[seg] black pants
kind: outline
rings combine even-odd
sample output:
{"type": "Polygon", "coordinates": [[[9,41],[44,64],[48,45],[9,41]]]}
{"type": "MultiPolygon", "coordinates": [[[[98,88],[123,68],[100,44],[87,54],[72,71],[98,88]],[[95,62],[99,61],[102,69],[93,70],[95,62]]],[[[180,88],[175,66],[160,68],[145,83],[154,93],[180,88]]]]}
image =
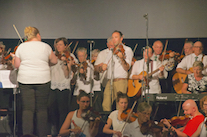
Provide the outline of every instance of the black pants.
{"type": "Polygon", "coordinates": [[[36,133],[38,137],[44,137],[48,135],[49,134],[48,121],[47,109],[48,105],[48,100],[50,89],[50,82],[43,84],[23,84],[19,83],[20,92],[21,96],[22,106],[22,122],[23,134],[32,134],[34,133],[34,129],[36,129],[36,133]]]}
{"type": "Polygon", "coordinates": [[[72,92],[68,89],[64,89],[66,90],[61,91],[58,89],[54,89],[56,90],[51,90],[49,97],[49,107],[48,105],[49,111],[49,119],[51,120],[49,120],[52,124],[56,126],[57,129],[55,130],[59,131],[69,111],[69,107],[68,105],[70,92],[72,92]]]}

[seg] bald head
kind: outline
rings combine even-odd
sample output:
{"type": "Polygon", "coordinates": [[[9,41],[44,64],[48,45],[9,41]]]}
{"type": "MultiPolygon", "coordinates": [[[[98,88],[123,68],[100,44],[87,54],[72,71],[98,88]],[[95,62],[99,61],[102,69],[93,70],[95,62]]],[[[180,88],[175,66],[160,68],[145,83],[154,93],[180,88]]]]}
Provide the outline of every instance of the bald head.
{"type": "Polygon", "coordinates": [[[199,113],[198,108],[194,100],[190,99],[189,99],[185,101],[182,106],[184,111],[184,114],[187,115],[195,116],[196,115],[199,113]]]}
{"type": "Polygon", "coordinates": [[[160,41],[158,40],[154,42],[152,47],[154,51],[154,52],[156,55],[160,55],[163,49],[163,43],[160,41]]]}
{"type": "Polygon", "coordinates": [[[193,51],[197,57],[199,55],[203,52],[203,45],[200,41],[196,41],[198,42],[195,42],[193,47],[193,51]]]}

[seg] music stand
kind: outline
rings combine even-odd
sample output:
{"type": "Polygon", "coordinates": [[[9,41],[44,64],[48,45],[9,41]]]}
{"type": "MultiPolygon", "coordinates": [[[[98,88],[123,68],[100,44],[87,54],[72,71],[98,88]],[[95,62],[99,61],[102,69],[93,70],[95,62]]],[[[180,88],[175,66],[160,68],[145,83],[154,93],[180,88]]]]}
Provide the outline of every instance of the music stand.
{"type": "Polygon", "coordinates": [[[16,101],[17,87],[17,83],[16,79],[15,80],[11,82],[10,78],[11,80],[11,78],[16,78],[16,74],[16,70],[11,71],[9,70],[0,70],[0,88],[11,88],[13,89],[14,101],[13,106],[14,104],[13,108],[14,106],[13,115],[14,119],[13,132],[13,136],[16,137],[16,101]],[[15,83],[12,82],[16,81],[15,82],[15,83]]]}

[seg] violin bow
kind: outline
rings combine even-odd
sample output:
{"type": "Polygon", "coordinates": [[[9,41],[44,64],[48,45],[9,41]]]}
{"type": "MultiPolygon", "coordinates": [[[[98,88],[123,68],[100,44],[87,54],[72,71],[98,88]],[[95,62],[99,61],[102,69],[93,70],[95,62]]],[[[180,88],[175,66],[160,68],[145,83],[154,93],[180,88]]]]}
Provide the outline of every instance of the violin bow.
{"type": "Polygon", "coordinates": [[[138,45],[139,44],[136,44],[133,50],[133,53],[135,53],[136,49],[138,45]]]}
{"type": "Polygon", "coordinates": [[[21,41],[23,44],[23,41],[15,25],[13,23],[13,26],[15,30],[21,41]]]}
{"type": "Polygon", "coordinates": [[[72,52],[73,55],[75,51],[75,49],[76,49],[79,42],[80,41],[77,41],[74,48],[72,52]]]}
{"type": "Polygon", "coordinates": [[[165,47],[163,53],[163,57],[161,62],[163,62],[165,54],[166,54],[167,44],[168,46],[168,40],[166,40],[165,47]]]}

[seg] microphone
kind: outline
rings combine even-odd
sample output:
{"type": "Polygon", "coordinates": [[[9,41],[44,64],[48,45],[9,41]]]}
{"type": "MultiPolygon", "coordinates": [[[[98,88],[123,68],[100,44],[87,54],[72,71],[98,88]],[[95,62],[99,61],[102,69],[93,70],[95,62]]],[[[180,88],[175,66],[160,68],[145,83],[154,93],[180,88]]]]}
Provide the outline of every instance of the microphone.
{"type": "Polygon", "coordinates": [[[88,40],[87,43],[95,43],[92,39],[91,41],[89,40],[88,40]]]}
{"type": "Polygon", "coordinates": [[[147,13],[142,16],[146,19],[148,19],[148,13],[147,13]]]}

